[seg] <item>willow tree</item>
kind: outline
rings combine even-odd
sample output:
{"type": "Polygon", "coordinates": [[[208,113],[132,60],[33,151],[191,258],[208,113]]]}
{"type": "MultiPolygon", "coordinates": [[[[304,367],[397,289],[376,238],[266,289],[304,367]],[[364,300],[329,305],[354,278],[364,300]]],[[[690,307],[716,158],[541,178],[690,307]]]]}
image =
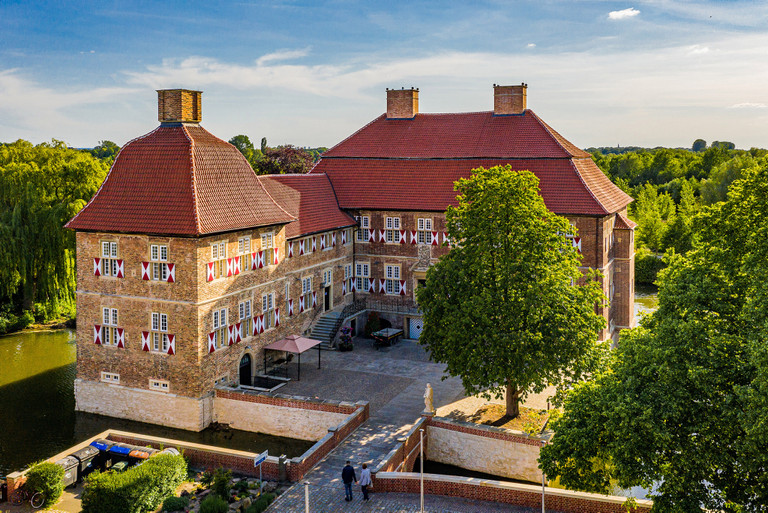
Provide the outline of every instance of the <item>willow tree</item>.
{"type": "Polygon", "coordinates": [[[473,175],[456,183],[459,206],[448,208],[446,216],[450,240],[456,242],[450,252],[429,269],[425,286],[416,293],[425,322],[420,341],[429,351],[433,360],[447,364],[447,373],[461,377],[466,393],[500,397],[506,392],[507,416],[519,415],[519,404],[530,392],[539,392],[549,385],[562,388],[595,370],[607,346],[596,341],[605,319],[595,313],[595,305],[605,300],[595,274],[583,275],[579,269],[580,257],[569,241],[574,229],[567,219],[548,211],[539,193],[538,178],[528,171],[513,171],[508,166],[474,170],[473,175]]]}
{"type": "Polygon", "coordinates": [[[0,301],[17,309],[30,309],[34,302],[46,303],[71,298],[74,291],[74,235],[63,228],[64,224],[80,210],[95,192],[106,175],[107,165],[84,152],[68,149],[63,142],[55,141],[34,146],[26,141],[20,140],[12,144],[0,145],[0,260],[0,301]]]}

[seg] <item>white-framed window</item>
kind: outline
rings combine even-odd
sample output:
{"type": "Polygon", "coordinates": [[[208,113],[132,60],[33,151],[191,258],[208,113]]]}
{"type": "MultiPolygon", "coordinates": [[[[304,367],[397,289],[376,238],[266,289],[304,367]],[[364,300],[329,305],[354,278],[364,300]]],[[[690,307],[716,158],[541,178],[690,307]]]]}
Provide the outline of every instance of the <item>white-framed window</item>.
{"type": "Polygon", "coordinates": [[[241,268],[244,271],[250,269],[251,263],[251,240],[250,236],[246,236],[238,238],[238,252],[240,260],[241,268]]]}
{"type": "Polygon", "coordinates": [[[327,268],[329,269],[324,270],[322,274],[322,286],[325,287],[331,285],[333,281],[333,275],[332,268],[327,268]]]}
{"type": "Polygon", "coordinates": [[[358,223],[358,227],[356,231],[356,240],[359,242],[363,242],[367,241],[367,237],[368,231],[370,227],[370,220],[369,216],[355,216],[355,218],[358,223]]]}
{"type": "Polygon", "coordinates": [[[101,276],[110,276],[117,277],[118,273],[118,243],[110,241],[101,241],[101,276]]]}
{"type": "Polygon", "coordinates": [[[211,262],[214,262],[214,277],[217,278],[226,276],[227,245],[226,241],[219,241],[211,244],[211,262]]]}
{"type": "Polygon", "coordinates": [[[331,233],[325,233],[321,235],[321,237],[324,242],[323,246],[324,250],[328,250],[333,249],[333,244],[332,246],[333,238],[333,237],[331,233]]]}
{"type": "Polygon", "coordinates": [[[356,268],[355,276],[356,282],[356,287],[357,291],[364,292],[368,291],[368,279],[370,276],[370,266],[368,262],[359,262],[355,264],[356,268]]]}
{"type": "Polygon", "coordinates": [[[118,337],[117,328],[118,330],[118,310],[113,308],[103,307],[102,310],[102,315],[101,338],[102,345],[109,346],[116,346],[118,337]]]}
{"type": "Polygon", "coordinates": [[[275,321],[275,314],[274,310],[275,308],[274,293],[269,293],[262,296],[262,313],[264,316],[264,329],[266,330],[274,327],[275,321]]]}
{"type": "Polygon", "coordinates": [[[399,294],[400,270],[400,265],[385,265],[385,276],[386,294],[399,294]]]}
{"type": "Polygon", "coordinates": [[[394,243],[399,242],[399,233],[401,225],[400,221],[400,217],[386,217],[386,221],[385,228],[386,226],[385,234],[387,243],[394,243]]]}
{"type": "Polygon", "coordinates": [[[352,273],[352,264],[348,264],[344,266],[344,282],[346,286],[346,293],[351,293],[352,291],[353,276],[352,273]]]}
{"type": "Polygon", "coordinates": [[[119,374],[108,372],[101,372],[101,381],[106,383],[119,384],[120,380],[120,378],[119,374]]]}
{"type": "Polygon", "coordinates": [[[149,387],[151,390],[163,392],[169,392],[169,382],[163,380],[149,379],[149,387]]]}
{"type": "Polygon", "coordinates": [[[151,342],[152,340],[151,351],[167,353],[169,347],[168,328],[168,318],[167,314],[154,312],[151,315],[151,342]]]}
{"type": "Polygon", "coordinates": [[[431,234],[433,227],[433,220],[430,218],[419,218],[417,221],[417,240],[418,244],[431,244],[431,234]]]}
{"type": "Polygon", "coordinates": [[[241,326],[241,330],[245,338],[251,334],[251,324],[252,320],[251,315],[252,311],[251,308],[252,304],[250,299],[239,303],[239,315],[241,326]]]}
{"type": "Polygon", "coordinates": [[[303,279],[302,280],[302,295],[308,294],[312,292],[312,277],[310,276],[303,279]]]}
{"type": "Polygon", "coordinates": [[[213,332],[215,333],[214,344],[217,349],[228,346],[227,332],[228,326],[227,321],[228,315],[227,308],[222,308],[213,311],[212,315],[213,325],[213,332]]]}
{"type": "Polygon", "coordinates": [[[273,233],[265,233],[261,235],[261,245],[265,260],[265,265],[272,265],[274,261],[274,240],[273,233]]]}
{"type": "Polygon", "coordinates": [[[166,263],[168,259],[168,249],[167,245],[160,245],[152,244],[150,247],[150,258],[152,265],[152,273],[150,278],[155,281],[167,281],[168,277],[168,264],[166,263]]]}

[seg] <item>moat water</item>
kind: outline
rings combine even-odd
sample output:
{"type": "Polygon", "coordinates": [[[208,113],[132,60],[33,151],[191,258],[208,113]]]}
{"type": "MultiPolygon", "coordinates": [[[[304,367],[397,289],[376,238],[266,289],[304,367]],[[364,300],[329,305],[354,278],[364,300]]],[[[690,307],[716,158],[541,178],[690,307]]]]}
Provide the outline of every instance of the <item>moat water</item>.
{"type": "MultiPolygon", "coordinates": [[[[274,455],[285,454],[290,457],[299,456],[311,446],[312,442],[234,430],[224,431],[205,430],[199,433],[74,411],[74,389],[76,349],[74,332],[70,330],[25,332],[0,337],[0,476],[16,471],[37,460],[49,457],[105,430],[110,428],[199,443],[255,452],[267,450],[274,455]]],[[[643,288],[636,291],[635,314],[638,321],[641,315],[656,309],[657,300],[654,288],[643,288]]]]}

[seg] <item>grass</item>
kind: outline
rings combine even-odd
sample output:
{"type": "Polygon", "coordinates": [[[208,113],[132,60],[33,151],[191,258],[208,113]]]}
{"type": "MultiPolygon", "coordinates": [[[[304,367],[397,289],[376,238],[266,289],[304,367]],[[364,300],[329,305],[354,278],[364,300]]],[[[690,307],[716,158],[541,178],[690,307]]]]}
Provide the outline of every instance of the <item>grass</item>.
{"type": "Polygon", "coordinates": [[[467,421],[479,424],[487,425],[525,432],[532,435],[540,433],[549,418],[549,411],[524,407],[520,406],[520,416],[513,418],[506,416],[506,409],[504,405],[494,404],[488,404],[481,407],[473,414],[466,417],[467,421]]]}

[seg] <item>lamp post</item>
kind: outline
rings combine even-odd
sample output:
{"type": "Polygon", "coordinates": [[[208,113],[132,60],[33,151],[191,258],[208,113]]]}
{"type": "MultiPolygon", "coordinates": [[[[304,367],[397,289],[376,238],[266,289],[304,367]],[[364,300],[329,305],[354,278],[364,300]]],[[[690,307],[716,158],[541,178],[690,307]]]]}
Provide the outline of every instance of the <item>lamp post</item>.
{"type": "Polygon", "coordinates": [[[310,482],[306,481],[303,483],[305,487],[305,513],[309,513],[310,512],[309,505],[309,483],[310,482]]]}
{"type": "MultiPolygon", "coordinates": [[[[545,508],[545,495],[546,477],[544,472],[542,468],[542,504],[541,508],[542,513],[546,513],[545,508]]],[[[546,441],[542,440],[542,447],[546,446],[546,441]]]]}
{"type": "Polygon", "coordinates": [[[420,432],[420,513],[424,513],[424,461],[423,440],[424,430],[423,428],[419,430],[420,432]]]}

